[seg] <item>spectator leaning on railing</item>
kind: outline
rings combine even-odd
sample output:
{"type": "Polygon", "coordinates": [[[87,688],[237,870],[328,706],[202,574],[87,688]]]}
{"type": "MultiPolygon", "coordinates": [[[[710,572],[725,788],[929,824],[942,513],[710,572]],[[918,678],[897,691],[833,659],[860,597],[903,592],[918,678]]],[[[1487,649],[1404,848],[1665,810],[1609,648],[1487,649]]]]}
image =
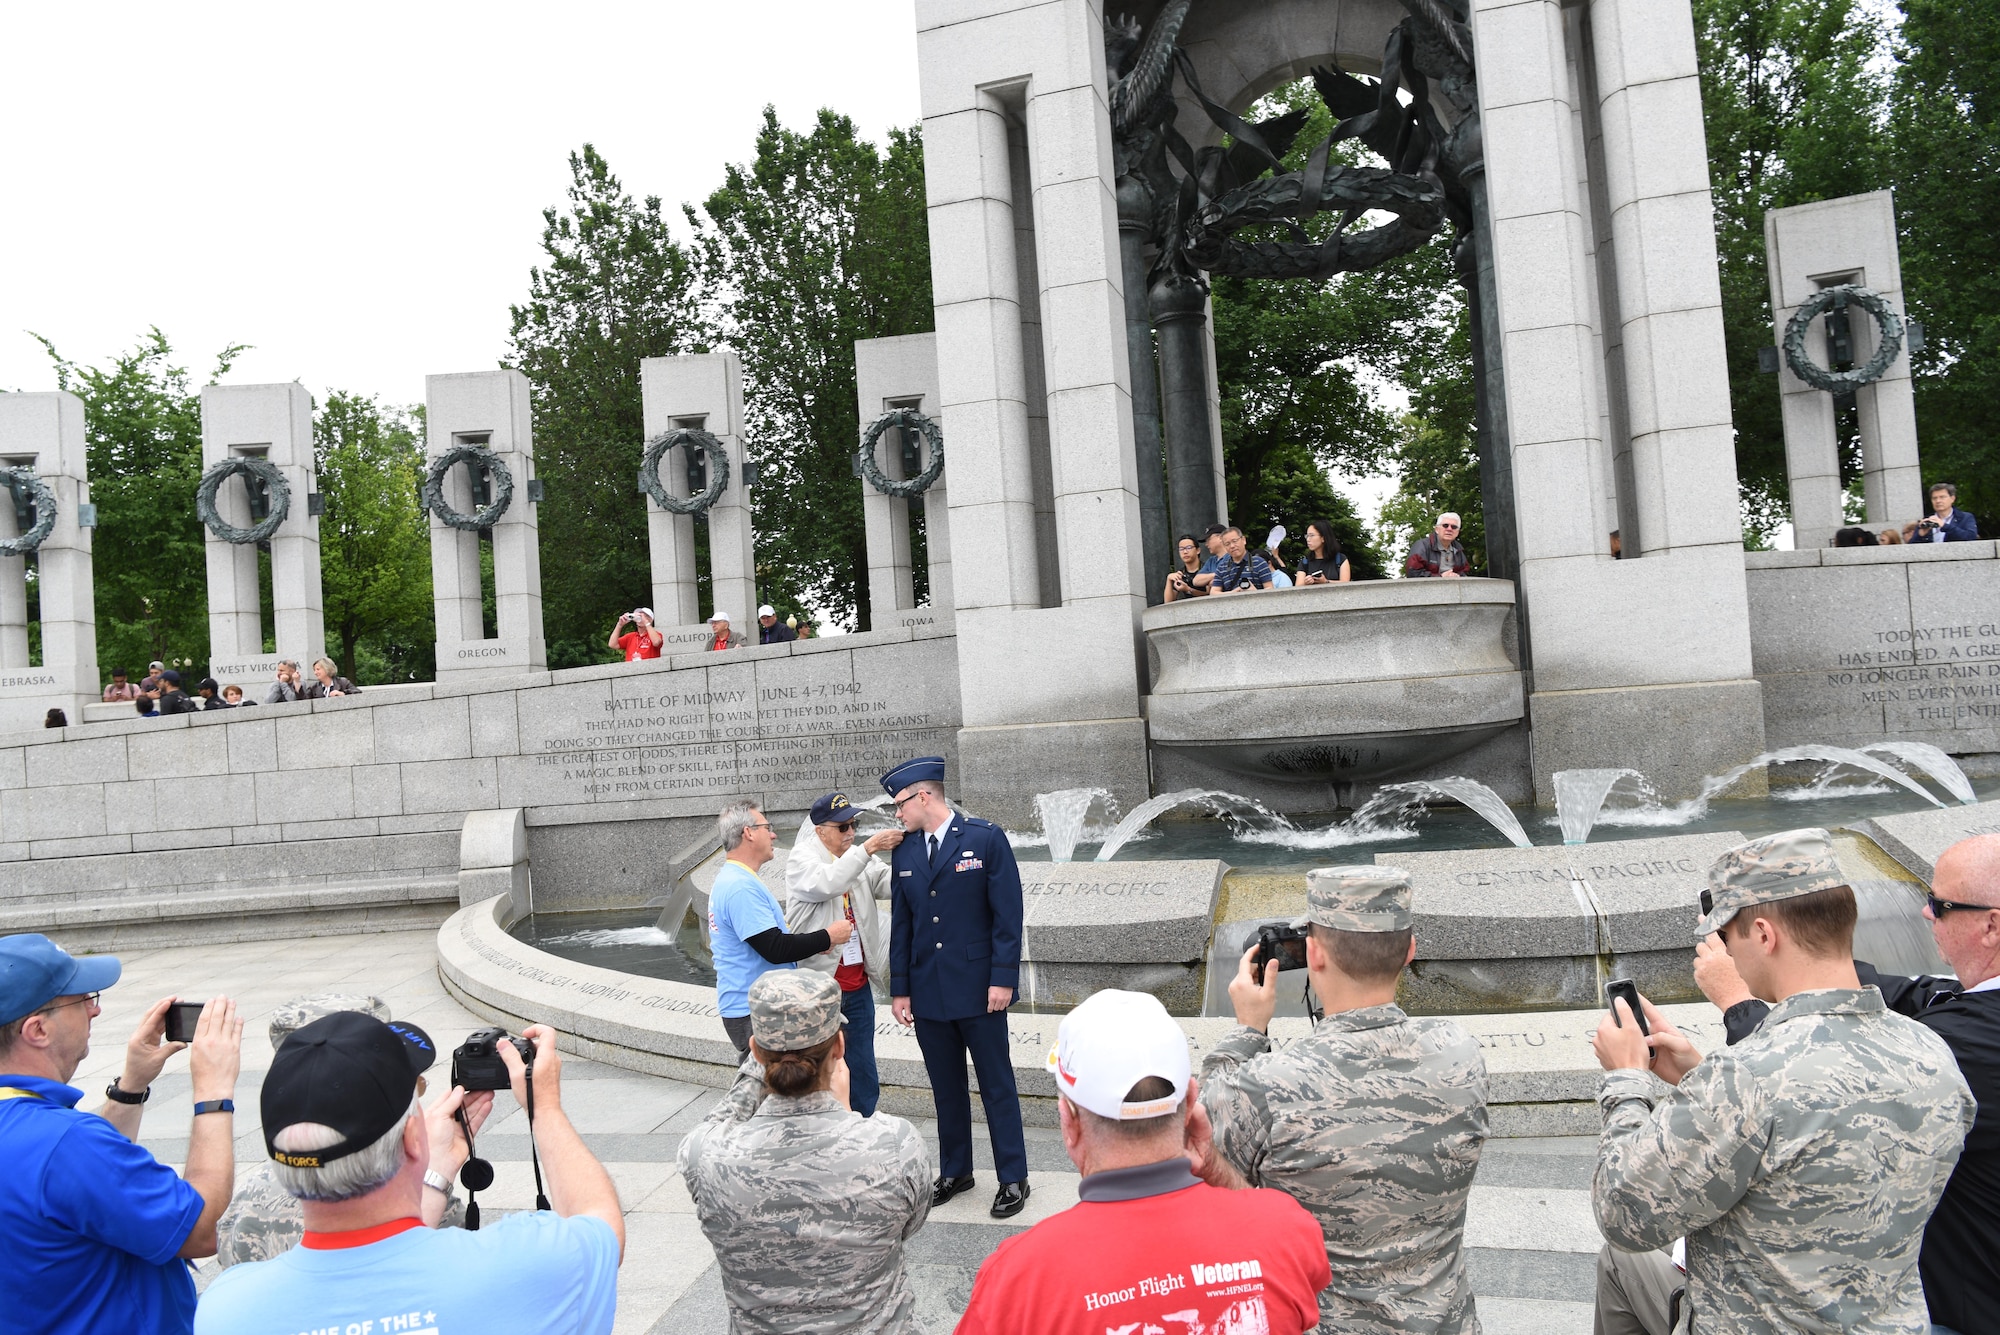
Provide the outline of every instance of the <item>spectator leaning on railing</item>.
{"type": "Polygon", "coordinates": [[[1237,593],[1270,588],[1273,582],[1270,566],[1261,552],[1250,552],[1246,537],[1240,528],[1232,526],[1224,530],[1225,555],[1217,562],[1211,589],[1216,594],[1237,593]]]}
{"type": "Polygon", "coordinates": [[[184,1334],[192,1329],[197,1295],[183,1259],[213,1255],[217,1223],[230,1199],[234,1174],[232,1097],[238,1073],[242,1024],[229,998],[216,997],[202,1009],[189,1059],[194,1108],[184,1175],[177,1175],[136,1143],[144,1104],[165,1062],[185,1045],[163,1039],[170,996],[149,1007],[127,1045],[123,1070],[94,1114],[76,1108],[84,1093],[67,1085],[87,1053],[100,992],[118,981],[122,964],[109,955],[73,959],[42,935],[0,937],[0,1311],[0,1327],[15,1335],[184,1334]]]}
{"type": "Polygon", "coordinates": [[[1406,561],[1404,573],[1406,578],[1436,577],[1463,577],[1469,569],[1469,559],[1458,539],[1462,526],[1462,519],[1457,513],[1447,512],[1440,515],[1432,532],[1424,535],[1413,546],[1406,561]]]}
{"type": "Polygon", "coordinates": [[[1953,541],[1975,541],[1979,537],[1977,519],[1971,512],[1955,509],[1956,486],[1948,482],[1936,482],[1929,489],[1929,497],[1934,513],[1917,521],[1911,541],[1922,543],[1935,543],[1953,541]]]}
{"type": "MultiPolygon", "coordinates": [[[[563,1111],[556,1034],[544,1025],[523,1032],[534,1053],[531,1078],[511,1040],[495,1044],[517,1100],[532,1109],[530,1131],[552,1208],[512,1214],[481,1230],[425,1228],[422,1214],[435,1117],[427,1118],[415,1095],[421,1066],[429,1060],[389,1026],[356,1011],[322,1017],[291,1034],[275,1054],[260,1095],[264,1142],[280,1184],[303,1203],[302,1244],[271,1260],[232,1266],[203,1293],[194,1329],[201,1335],[264,1335],[319,1330],[495,1335],[606,1335],[613,1323],[625,1228],[616,1190],[563,1111]]],[[[492,1097],[453,1089],[444,1110],[492,1097]]]]}

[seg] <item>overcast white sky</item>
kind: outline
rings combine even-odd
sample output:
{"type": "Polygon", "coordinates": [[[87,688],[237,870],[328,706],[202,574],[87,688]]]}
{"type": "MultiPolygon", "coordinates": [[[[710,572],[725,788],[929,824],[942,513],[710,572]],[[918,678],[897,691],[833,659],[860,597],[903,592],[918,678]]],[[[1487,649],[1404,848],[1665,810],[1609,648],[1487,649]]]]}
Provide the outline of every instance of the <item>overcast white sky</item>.
{"type": "Polygon", "coordinates": [[[763,104],[773,103],[785,124],[804,126],[822,105],[850,114],[869,137],[918,119],[913,0],[800,0],[517,3],[349,0],[341,5],[52,3],[0,6],[0,48],[9,53],[0,87],[0,167],[8,201],[0,213],[0,389],[54,389],[51,363],[28,331],[48,336],[68,359],[101,363],[157,323],[200,382],[226,343],[254,344],[227,379],[234,383],[293,381],[418,403],[426,374],[492,368],[504,350],[509,304],[525,298],[529,268],[540,260],[541,209],[563,203],[569,151],[594,142],[633,195],[659,194],[673,215],[719,185],[723,163],[748,160],[763,104]]]}

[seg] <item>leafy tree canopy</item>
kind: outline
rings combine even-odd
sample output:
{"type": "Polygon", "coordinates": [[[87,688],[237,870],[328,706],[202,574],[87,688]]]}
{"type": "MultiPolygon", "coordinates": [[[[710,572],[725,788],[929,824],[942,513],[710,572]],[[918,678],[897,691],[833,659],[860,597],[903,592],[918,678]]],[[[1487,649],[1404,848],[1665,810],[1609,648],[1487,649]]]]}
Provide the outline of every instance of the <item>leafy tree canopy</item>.
{"type": "Polygon", "coordinates": [[[432,680],[435,634],[429,525],[416,497],[425,468],[420,411],[384,408],[373,398],[334,390],[314,416],[318,482],[325,507],[318,526],[328,650],[358,683],[432,680]]]}

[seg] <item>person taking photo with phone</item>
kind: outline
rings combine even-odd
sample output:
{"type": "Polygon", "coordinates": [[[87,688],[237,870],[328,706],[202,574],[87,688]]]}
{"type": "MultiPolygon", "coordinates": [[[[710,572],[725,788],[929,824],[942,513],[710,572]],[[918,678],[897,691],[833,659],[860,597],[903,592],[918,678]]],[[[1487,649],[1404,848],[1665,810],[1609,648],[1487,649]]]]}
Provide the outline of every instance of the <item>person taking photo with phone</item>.
{"type": "Polygon", "coordinates": [[[1702,1330],[1924,1331],[1930,1328],[1917,1261],[1924,1230],[1959,1157],[1976,1105],[1946,1043],[1929,1029],[1888,1009],[1881,992],[1860,982],[1852,956],[1857,904],[1824,829],[1807,828],[1766,836],[1729,849],[1713,864],[1695,941],[1717,934],[1749,992],[1772,1007],[1755,1034],[1706,1057],[1648,1000],[1639,998],[1649,1033],[1641,1030],[1622,996],[1600,1023],[1592,1043],[1605,1072],[1598,1095],[1603,1124],[1591,1198],[1597,1223],[1608,1245],[1599,1261],[1597,1329],[1609,1335],[1642,1331],[1661,1320],[1702,1330]],[[1684,1238],[1685,1276],[1664,1249],[1684,1238]]]}
{"type": "Polygon", "coordinates": [[[85,1058],[101,992],[117,982],[123,965],[112,956],[71,957],[42,935],[0,937],[0,1208],[0,1304],[6,1329],[19,1335],[86,1335],[103,1330],[184,1334],[193,1328],[197,1296],[184,1259],[214,1255],[217,1223],[231,1197],[234,1173],[232,1097],[238,1074],[242,1023],[227,996],[204,1005],[190,1044],[165,1038],[171,996],[149,1006],[128,1043],[122,1071],[93,1115],[76,1107],[84,1094],[67,1083],[85,1058]],[[188,1046],[194,1107],[184,1174],[177,1174],[137,1144],[143,1106],[168,1058],[188,1046]]]}
{"type": "MultiPolygon", "coordinates": [[[[552,1208],[514,1213],[481,1230],[426,1228],[423,1214],[434,1124],[417,1099],[418,1078],[436,1056],[367,1013],[341,1010],[299,1028],[278,1047],[260,1094],[263,1140],[281,1186],[302,1202],[305,1231],[299,1246],[275,1258],[227,1268],[204,1291],[194,1325],[195,1335],[256,1335],[323,1328],[384,1330],[383,1315],[421,1314],[436,1330],[494,1335],[604,1335],[612,1329],[625,1229],[616,1189],[563,1112],[557,1034],[545,1025],[529,1025],[522,1036],[534,1052],[531,1072],[511,1041],[494,1045],[516,1099],[531,1110],[531,1136],[552,1208]]],[[[474,1107],[482,1095],[454,1087],[443,1104],[447,1113],[474,1107]]]]}
{"type": "Polygon", "coordinates": [[[654,614],[651,608],[640,607],[619,617],[610,634],[606,647],[619,651],[627,662],[657,659],[662,656],[664,636],[654,625],[654,614]],[[624,628],[629,625],[633,628],[627,632],[624,628]]]}
{"type": "Polygon", "coordinates": [[[1257,944],[1246,951],[1228,991],[1238,1024],[1203,1060],[1200,1094],[1213,1140],[1189,1145],[1196,1174],[1215,1187],[1276,1187],[1297,1199],[1321,1226],[1333,1279],[1320,1298],[1322,1329],[1370,1332],[1426,1331],[1452,1335],[1480,1329],[1464,1260],[1463,1236],[1470,1189],[1488,1130],[1488,1076],[1477,1042],[1449,1018],[1407,1016],[1395,1003],[1397,983],[1415,953],[1409,876],[1391,867],[1351,866],[1313,870],[1307,877],[1307,935],[1302,944],[1307,983],[1325,1014],[1310,1034],[1273,1051],[1269,1032],[1281,974],[1276,960],[1256,971],[1257,944]]]}

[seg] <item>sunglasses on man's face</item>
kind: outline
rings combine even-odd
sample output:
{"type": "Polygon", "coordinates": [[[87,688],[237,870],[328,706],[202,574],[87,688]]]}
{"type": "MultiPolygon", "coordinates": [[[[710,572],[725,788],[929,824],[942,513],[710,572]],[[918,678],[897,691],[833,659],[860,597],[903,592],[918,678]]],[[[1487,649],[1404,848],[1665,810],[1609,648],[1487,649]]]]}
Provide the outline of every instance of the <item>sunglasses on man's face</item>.
{"type": "Polygon", "coordinates": [[[1989,911],[1991,906],[1970,904],[1939,899],[1935,894],[1926,894],[1927,904],[1934,918],[1941,918],[1947,913],[1954,910],[1973,911],[1989,911]]]}
{"type": "Polygon", "coordinates": [[[856,827],[856,822],[850,819],[849,821],[834,823],[834,828],[840,832],[845,833],[850,833],[854,831],[856,827]]]}

